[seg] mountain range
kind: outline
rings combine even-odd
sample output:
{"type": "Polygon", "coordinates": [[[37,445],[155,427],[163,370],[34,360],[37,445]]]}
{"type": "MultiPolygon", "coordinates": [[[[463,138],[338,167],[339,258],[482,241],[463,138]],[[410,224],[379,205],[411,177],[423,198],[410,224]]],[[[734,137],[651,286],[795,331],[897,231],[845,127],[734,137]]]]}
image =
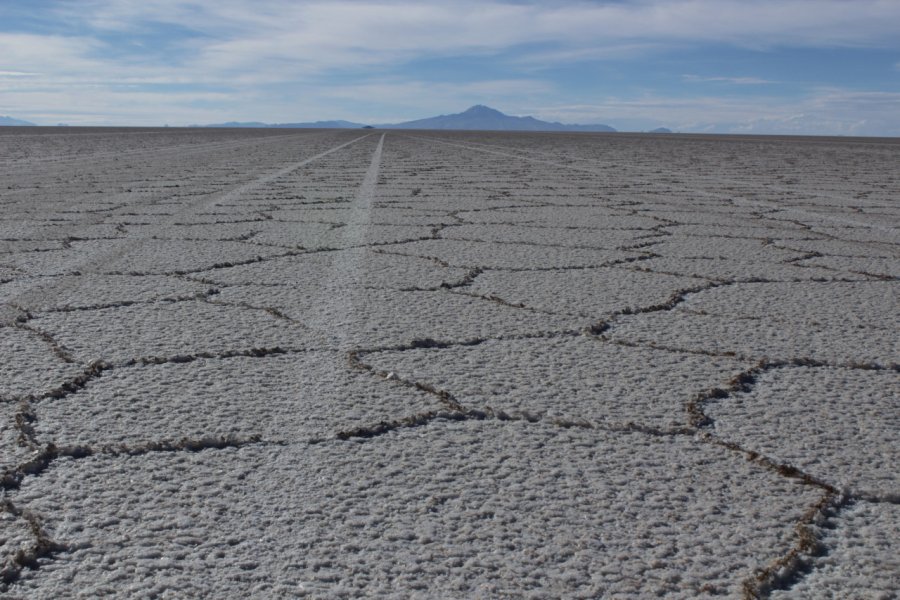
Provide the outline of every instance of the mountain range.
{"type": "Polygon", "coordinates": [[[17,119],[7,116],[0,116],[0,126],[35,126],[35,124],[27,121],[17,119]]]}
{"type": "Polygon", "coordinates": [[[394,124],[380,125],[381,128],[396,129],[476,130],[515,131],[571,131],[594,132],[612,132],[616,130],[607,125],[600,124],[582,125],[543,121],[530,116],[520,117],[507,115],[495,109],[482,105],[476,105],[461,113],[433,117],[394,124]]]}
{"type": "MultiPolygon", "coordinates": [[[[582,125],[543,121],[530,116],[522,117],[510,116],[488,106],[476,105],[461,113],[438,116],[399,123],[374,125],[380,129],[418,129],[453,130],[519,131],[615,132],[614,128],[601,124],[582,125]]],[[[365,124],[339,120],[337,121],[321,121],[306,123],[269,124],[256,122],[233,122],[201,126],[205,127],[247,127],[270,128],[363,128],[365,124]]]]}
{"type": "MultiPolygon", "coordinates": [[[[522,117],[507,115],[498,110],[482,105],[475,105],[461,113],[449,114],[397,123],[390,123],[371,125],[343,120],[327,120],[310,122],[282,123],[271,124],[257,121],[247,122],[234,121],[207,125],[192,125],[188,127],[221,128],[296,128],[300,129],[313,128],[350,129],[368,128],[414,130],[457,130],[559,132],[616,132],[613,127],[603,124],[567,124],[540,120],[530,116],[522,117]]],[[[0,126],[35,126],[34,123],[7,116],[0,116],[0,126]]],[[[650,133],[671,133],[667,128],[658,128],[650,133]]]]}
{"type": "Polygon", "coordinates": [[[191,127],[230,128],[362,128],[364,125],[360,123],[355,123],[343,120],[330,120],[326,121],[291,123],[269,124],[261,122],[229,122],[217,124],[205,125],[191,125],[191,127]]]}

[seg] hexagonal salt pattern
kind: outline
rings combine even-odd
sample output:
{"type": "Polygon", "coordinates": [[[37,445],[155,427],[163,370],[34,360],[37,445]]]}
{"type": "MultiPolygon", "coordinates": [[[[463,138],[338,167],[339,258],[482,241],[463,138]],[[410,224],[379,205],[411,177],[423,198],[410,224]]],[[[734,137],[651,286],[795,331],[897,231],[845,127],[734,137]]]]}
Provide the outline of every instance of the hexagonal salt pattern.
{"type": "Polygon", "coordinates": [[[28,523],[19,515],[12,513],[10,505],[0,506],[0,580],[12,577],[18,572],[22,558],[30,554],[36,545],[34,535],[28,523]]]}
{"type": "Polygon", "coordinates": [[[539,245],[549,245],[553,244],[572,247],[599,248],[612,250],[643,243],[656,238],[647,236],[653,234],[643,230],[602,229],[558,227],[536,224],[527,225],[517,224],[493,223],[489,224],[463,224],[449,227],[441,232],[441,236],[446,239],[506,243],[527,243],[539,245]]]}
{"type": "Polygon", "coordinates": [[[800,261],[789,263],[756,262],[747,260],[737,260],[714,258],[679,258],[660,256],[636,263],[636,267],[657,272],[704,278],[721,281],[791,281],[846,279],[866,280],[870,278],[859,274],[818,267],[811,261],[800,261]]]}
{"type": "MultiPolygon", "coordinates": [[[[64,244],[60,241],[26,240],[2,240],[0,243],[0,255],[7,255],[7,259],[18,255],[35,254],[47,251],[60,250],[64,248],[64,244]]],[[[16,262],[12,259],[11,263],[16,262]]]]}
{"type": "Polygon", "coordinates": [[[833,239],[804,239],[798,240],[780,239],[776,241],[778,246],[797,251],[814,253],[836,257],[862,257],[885,258],[898,258],[898,248],[891,244],[871,243],[833,239]]]}
{"type": "Polygon", "coordinates": [[[77,392],[66,397],[33,403],[37,419],[35,435],[37,442],[64,445],[106,446],[124,444],[131,446],[169,440],[260,436],[267,440],[294,442],[328,438],[369,424],[447,408],[432,395],[394,383],[375,385],[371,374],[352,368],[343,352],[310,351],[261,357],[234,357],[116,368],[105,372],[77,392]]]}
{"type": "Polygon", "coordinates": [[[19,397],[45,394],[59,387],[67,381],[81,374],[85,367],[66,358],[61,357],[50,341],[42,338],[38,333],[12,326],[2,326],[0,330],[0,400],[10,401],[19,397]]]}
{"type": "Polygon", "coordinates": [[[480,275],[466,288],[482,295],[496,297],[513,304],[519,304],[553,313],[568,313],[583,316],[588,324],[590,319],[597,321],[615,312],[625,310],[635,310],[667,303],[677,292],[709,285],[705,280],[693,278],[615,268],[592,268],[555,271],[518,272],[488,271],[480,275]]]}
{"type": "MultiPolygon", "coordinates": [[[[431,226],[413,226],[396,224],[348,223],[278,223],[257,228],[261,230],[251,238],[254,243],[271,244],[293,248],[318,249],[331,249],[346,248],[363,245],[371,245],[388,244],[430,238],[431,226]]],[[[374,219],[376,215],[368,215],[374,219]]]]}
{"type": "Polygon", "coordinates": [[[900,234],[895,194],[896,142],[822,139],[257,129],[43,129],[25,135],[0,127],[0,573],[0,596],[45,598],[126,595],[140,597],[736,597],[781,586],[801,597],[885,595],[898,577],[891,546],[897,495],[894,451],[900,234]],[[822,551],[792,563],[794,550],[822,551]]]}
{"type": "Polygon", "coordinates": [[[384,250],[398,253],[407,256],[419,256],[433,259],[454,267],[482,266],[491,268],[529,270],[537,269],[600,266],[635,258],[638,254],[631,252],[586,248],[565,248],[553,246],[538,246],[530,244],[501,244],[453,240],[433,240],[386,246],[384,250]]]}
{"type": "Polygon", "coordinates": [[[868,331],[838,323],[829,327],[815,326],[809,327],[764,320],[742,320],[716,315],[699,315],[678,311],[671,314],[652,313],[621,318],[609,337],[628,342],[689,351],[774,360],[808,359],[838,364],[871,363],[889,365],[900,361],[897,343],[886,331],[876,333],[874,341],[869,339],[868,331]]]}
{"type": "Polygon", "coordinates": [[[900,527],[900,508],[895,504],[873,504],[865,502],[858,502],[843,510],[837,515],[829,519],[821,531],[824,554],[813,559],[809,567],[809,574],[786,590],[775,590],[770,597],[777,600],[839,600],[847,598],[869,598],[884,600],[895,598],[900,587],[900,545],[896,534],[900,527]]]}
{"type": "Polygon", "coordinates": [[[714,420],[716,435],[773,458],[779,462],[792,465],[830,484],[856,492],[900,499],[900,478],[895,465],[900,464],[900,446],[897,442],[897,433],[900,429],[900,412],[897,405],[900,398],[900,373],[892,370],[875,370],[791,367],[771,370],[760,375],[750,391],[707,404],[704,412],[714,420]]]}
{"type": "Polygon", "coordinates": [[[210,285],[169,276],[147,275],[136,276],[128,275],[86,275],[20,279],[0,286],[0,301],[13,302],[18,306],[34,312],[105,307],[114,305],[190,298],[204,295],[210,291],[210,285]]]}
{"type": "Polygon", "coordinates": [[[492,340],[476,345],[377,352],[363,355],[361,361],[379,370],[407,380],[419,382],[453,393],[457,401],[469,408],[489,408],[513,415],[618,426],[630,423],[648,427],[671,428],[686,426],[688,421],[685,405],[695,396],[712,388],[727,387],[729,381],[752,364],[731,359],[674,353],[646,348],[630,348],[604,343],[589,337],[563,337],[547,339],[492,340]]]}
{"type": "Polygon", "coordinates": [[[736,317],[742,319],[770,320],[801,325],[820,325],[831,327],[839,324],[850,327],[870,330],[870,336],[876,336],[883,331],[900,329],[900,299],[896,294],[896,285],[892,282],[869,281],[859,282],[747,283],[707,290],[688,296],[677,310],[736,317]]]}
{"type": "Polygon", "coordinates": [[[824,256],[806,260],[801,264],[813,267],[825,267],[851,276],[863,274],[869,276],[892,279],[900,278],[900,261],[896,258],[881,258],[833,256],[824,256]]]}
{"type": "Polygon", "coordinates": [[[48,535],[73,547],[35,572],[27,572],[14,589],[33,597],[50,597],[67,589],[97,596],[126,588],[135,594],[162,594],[167,588],[183,594],[236,597],[243,595],[339,597],[406,595],[471,596],[643,597],[658,595],[680,598],[739,593],[742,581],[789,549],[794,541],[793,524],[820,491],[778,476],[736,455],[685,437],[659,437],[561,429],[541,424],[488,422],[436,423],[424,427],[398,431],[366,443],[336,442],[315,445],[257,446],[211,451],[60,460],[42,476],[27,481],[13,499],[45,515],[48,535]]]}
{"type": "Polygon", "coordinates": [[[487,212],[460,212],[460,218],[471,223],[494,223],[541,224],[562,227],[592,227],[600,229],[630,229],[634,230],[651,229],[662,223],[651,217],[628,215],[595,206],[537,206],[498,210],[487,212]]]}
{"type": "Polygon", "coordinates": [[[220,269],[198,274],[207,280],[220,285],[235,285],[248,284],[308,286],[315,289],[327,284],[332,287],[388,287],[402,289],[417,287],[438,287],[445,283],[453,283],[465,277],[467,271],[462,268],[444,267],[426,258],[381,253],[366,249],[344,249],[303,254],[252,264],[220,269]]]}
{"type": "Polygon", "coordinates": [[[807,283],[746,283],[706,290],[689,296],[671,312],[657,312],[626,316],[618,320],[610,335],[614,339],[714,353],[726,353],[776,360],[809,359],[843,364],[872,363],[884,366],[900,363],[900,347],[896,333],[900,320],[895,282],[811,282],[807,283]]]}
{"type": "Polygon", "coordinates": [[[777,263],[792,259],[802,258],[805,254],[801,251],[794,251],[776,247],[761,240],[721,237],[708,236],[677,237],[662,241],[652,246],[652,252],[665,257],[703,259],[745,260],[751,262],[766,262],[777,263]]]}
{"type": "Polygon", "coordinates": [[[140,359],[170,358],[205,353],[219,354],[249,351],[253,349],[295,349],[321,345],[321,339],[304,327],[269,314],[263,310],[191,301],[159,304],[134,305],[85,311],[46,313],[31,320],[33,326],[54,336],[81,361],[101,360],[117,363],[140,359]]]}
{"type": "Polygon", "coordinates": [[[105,240],[73,242],[71,248],[35,253],[19,254],[8,263],[32,275],[62,275],[83,272],[138,274],[159,274],[201,271],[212,267],[255,262],[261,259],[285,253],[285,249],[260,246],[248,243],[213,240],[166,240],[141,239],[125,243],[120,240],[105,240]]]}
{"type": "Polygon", "coordinates": [[[4,474],[31,459],[33,452],[27,445],[22,443],[20,428],[17,423],[16,418],[21,409],[19,403],[13,402],[2,402],[0,406],[0,475],[4,474]]]}
{"type": "Polygon", "coordinates": [[[344,349],[380,347],[407,344],[417,339],[436,338],[445,341],[457,341],[578,328],[586,323],[584,319],[549,314],[527,309],[506,306],[490,300],[442,290],[428,291],[406,291],[371,289],[345,290],[329,286],[265,287],[246,285],[226,288],[214,298],[216,302],[237,303],[258,301],[263,298],[265,303],[320,334],[331,337],[332,341],[344,349]]]}

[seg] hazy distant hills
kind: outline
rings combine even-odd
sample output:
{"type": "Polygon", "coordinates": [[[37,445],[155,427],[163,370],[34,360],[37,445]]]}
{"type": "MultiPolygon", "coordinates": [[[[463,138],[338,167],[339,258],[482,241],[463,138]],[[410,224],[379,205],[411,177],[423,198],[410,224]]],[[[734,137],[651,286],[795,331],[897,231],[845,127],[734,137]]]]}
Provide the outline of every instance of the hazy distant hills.
{"type": "Polygon", "coordinates": [[[475,130],[506,131],[572,131],[595,132],[612,132],[616,130],[611,127],[603,124],[584,125],[569,125],[556,122],[543,121],[530,116],[522,117],[509,116],[495,109],[481,105],[476,105],[461,113],[433,117],[394,124],[378,125],[382,128],[395,129],[475,130]]]}
{"type": "MultiPolygon", "coordinates": [[[[461,113],[445,115],[391,124],[380,124],[375,127],[386,129],[474,130],[497,131],[559,131],[582,132],[615,132],[614,128],[601,124],[582,125],[543,121],[530,116],[522,117],[510,116],[488,106],[476,105],[461,113]]],[[[203,127],[262,128],[362,128],[365,124],[339,120],[302,123],[269,124],[258,122],[232,122],[200,126],[203,127]]]]}
{"type": "MultiPolygon", "coordinates": [[[[443,115],[397,123],[381,124],[373,126],[382,129],[423,130],[465,130],[498,131],[566,132],[616,132],[613,127],[603,124],[568,124],[544,121],[530,116],[520,117],[505,114],[498,110],[484,105],[475,105],[460,113],[443,115]]],[[[366,124],[342,120],[322,120],[311,122],[281,123],[274,124],[255,121],[245,122],[234,121],[203,125],[188,125],[197,128],[247,128],[300,129],[358,129],[371,126],[366,124]]],[[[0,116],[0,126],[37,126],[33,123],[7,116],[0,116]]],[[[647,133],[673,133],[664,127],[660,127],[647,133]]]]}
{"type": "Polygon", "coordinates": [[[36,126],[35,124],[27,121],[17,119],[7,116],[0,116],[0,126],[36,126]]]}
{"type": "Polygon", "coordinates": [[[217,124],[203,125],[192,125],[189,127],[230,128],[333,128],[341,129],[346,128],[360,128],[365,125],[361,123],[355,123],[343,120],[331,120],[324,121],[293,123],[270,124],[259,122],[229,122],[217,124]]]}

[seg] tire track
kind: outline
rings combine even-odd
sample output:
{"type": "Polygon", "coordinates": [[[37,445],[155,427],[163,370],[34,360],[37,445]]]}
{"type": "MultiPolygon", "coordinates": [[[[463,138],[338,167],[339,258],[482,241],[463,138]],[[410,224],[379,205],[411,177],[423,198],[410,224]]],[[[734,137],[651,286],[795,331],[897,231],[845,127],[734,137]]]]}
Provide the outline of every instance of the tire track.
{"type": "MultiPolygon", "coordinates": [[[[380,172],[386,134],[382,134],[372,155],[368,169],[353,201],[348,222],[358,224],[371,222],[371,214],[380,172]]],[[[362,280],[364,267],[360,253],[337,253],[340,258],[331,265],[327,281],[346,281],[351,285],[362,280]]],[[[322,290],[321,303],[329,303],[336,307],[336,313],[342,322],[348,320],[356,309],[353,297],[343,285],[338,289],[326,285],[322,290]]],[[[307,326],[323,334],[342,349],[348,350],[349,338],[340,325],[325,322],[323,318],[317,317],[306,321],[307,326]]],[[[361,247],[365,245],[365,236],[364,229],[360,227],[344,227],[341,246],[354,247],[361,247]]]]}
{"type": "MultiPolygon", "coordinates": [[[[305,166],[337,152],[372,135],[366,134],[335,146],[305,159],[295,162],[273,172],[266,173],[227,191],[214,195],[210,198],[202,197],[186,204],[179,210],[159,221],[159,225],[163,227],[173,225],[184,220],[187,215],[204,212],[216,204],[234,202],[249,192],[262,187],[305,166]]],[[[148,238],[136,238],[127,237],[112,239],[110,245],[86,257],[80,257],[67,265],[67,271],[75,273],[94,271],[106,264],[141,250],[147,242],[148,238]]],[[[33,291],[33,286],[24,288],[19,294],[6,300],[7,303],[17,303],[33,291]]],[[[56,295],[64,296],[68,290],[64,286],[56,289],[56,295]]],[[[71,285],[78,285],[73,281],[71,285]]]]}

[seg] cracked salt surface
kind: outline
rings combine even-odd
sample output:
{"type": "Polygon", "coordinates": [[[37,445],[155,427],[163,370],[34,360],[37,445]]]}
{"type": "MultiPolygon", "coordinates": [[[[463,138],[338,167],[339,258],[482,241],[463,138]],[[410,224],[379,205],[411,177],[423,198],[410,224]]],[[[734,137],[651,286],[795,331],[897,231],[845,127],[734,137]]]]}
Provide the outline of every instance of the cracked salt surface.
{"type": "Polygon", "coordinates": [[[62,241],[20,240],[0,240],[0,257],[10,259],[11,255],[54,250],[60,250],[64,247],[62,241]]]}
{"type": "Polygon", "coordinates": [[[679,310],[734,316],[742,318],[778,321],[801,324],[842,325],[875,330],[870,335],[877,335],[879,330],[895,333],[900,327],[900,298],[896,293],[896,285],[892,282],[868,281],[862,282],[742,283],[702,291],[692,295],[679,305],[679,310]]]}
{"type": "Polygon", "coordinates": [[[208,280],[221,285],[261,284],[266,285],[305,285],[311,287],[326,285],[340,287],[390,287],[400,289],[416,287],[436,287],[445,282],[451,282],[465,277],[466,271],[460,268],[439,268],[434,262],[424,258],[377,253],[365,248],[311,253],[222,269],[197,274],[208,280]],[[358,265],[359,269],[348,269],[353,264],[358,265]]]}
{"type": "Polygon", "coordinates": [[[636,310],[641,308],[665,303],[680,290],[701,286],[707,282],[697,278],[681,277],[664,274],[598,267],[578,270],[523,272],[488,271],[482,274],[467,288],[480,294],[499,297],[508,302],[550,312],[578,314],[598,320],[610,314],[624,310],[636,310]]]}
{"type": "Polygon", "coordinates": [[[50,343],[34,332],[11,326],[2,326],[0,330],[0,401],[9,401],[20,396],[41,395],[54,389],[83,370],[83,366],[72,362],[57,354],[50,343]]]}
{"type": "Polygon", "coordinates": [[[235,357],[117,368],[105,373],[78,392],[61,399],[42,401],[34,405],[39,418],[35,431],[38,443],[54,442],[60,445],[134,445],[166,439],[198,438],[208,435],[218,437],[259,435],[270,441],[303,442],[335,436],[339,432],[398,416],[406,416],[442,408],[437,399],[425,393],[396,385],[372,386],[372,377],[350,367],[343,352],[311,352],[263,357],[235,357]]]}
{"type": "Polygon", "coordinates": [[[889,244],[866,243],[841,240],[827,239],[786,240],[778,239],[775,243],[780,246],[806,252],[812,252],[834,256],[888,258],[900,258],[897,247],[889,244]]]}
{"type": "Polygon", "coordinates": [[[40,278],[22,278],[0,285],[0,302],[11,302],[30,311],[43,311],[85,309],[121,304],[190,298],[205,294],[210,290],[210,286],[169,276],[143,275],[139,276],[123,275],[104,275],[87,274],[79,276],[59,276],[40,278]]]}
{"type": "Polygon", "coordinates": [[[641,314],[622,318],[610,334],[613,339],[719,353],[731,353],[753,357],[785,360],[802,357],[843,364],[870,363],[886,366],[900,363],[900,343],[896,334],[900,325],[900,304],[894,282],[811,282],[807,283],[743,283],[702,291],[690,296],[670,313],[641,314]]]}
{"type": "Polygon", "coordinates": [[[750,390],[710,404],[705,410],[715,424],[714,434],[798,468],[837,487],[868,496],[889,498],[900,502],[900,475],[896,468],[900,461],[900,446],[897,442],[897,433],[900,429],[900,375],[895,371],[874,371],[850,369],[792,367],[768,371],[760,376],[750,390]]]}
{"type": "Polygon", "coordinates": [[[411,240],[426,238],[430,236],[430,226],[385,225],[375,224],[343,224],[336,228],[334,224],[320,223],[279,223],[267,227],[252,238],[253,242],[291,247],[300,247],[312,250],[346,248],[361,244],[388,244],[411,240]]]}
{"type": "Polygon", "coordinates": [[[529,333],[536,331],[551,331],[577,328],[581,321],[577,318],[545,314],[504,306],[486,299],[451,293],[445,290],[427,291],[405,291],[374,289],[344,290],[326,285],[320,288],[302,287],[264,287],[248,285],[226,288],[214,298],[216,302],[249,302],[263,297],[266,304],[322,333],[339,328],[345,336],[344,348],[362,347],[366,348],[399,345],[418,339],[431,338],[459,341],[529,333]],[[331,299],[339,293],[341,297],[340,303],[331,299]]]}
{"type": "Polygon", "coordinates": [[[10,597],[487,597],[894,597],[900,571],[895,559],[898,367],[900,216],[894,192],[897,142],[834,139],[264,130],[67,130],[25,135],[0,127],[0,590],[10,597]]]}
{"type": "Polygon", "coordinates": [[[26,521],[9,511],[7,507],[3,505],[0,509],[0,579],[4,578],[9,574],[16,571],[16,556],[28,551],[33,544],[34,536],[26,521]]]}
{"type": "Polygon", "coordinates": [[[700,352],[751,357],[760,359],[789,360],[800,357],[842,365],[853,364],[876,364],[884,366],[900,363],[900,346],[895,331],[858,326],[846,322],[802,323],[773,319],[736,319],[731,316],[694,314],[683,311],[674,311],[670,314],[655,313],[622,317],[608,336],[613,340],[700,352]]]}
{"type": "Polygon", "coordinates": [[[549,246],[537,246],[530,244],[495,244],[487,242],[451,240],[431,240],[395,245],[385,246],[384,250],[408,256],[420,256],[432,258],[454,267],[483,266],[488,268],[528,270],[532,269],[579,268],[594,266],[636,258],[639,254],[632,252],[583,248],[565,248],[549,246]]]}
{"type": "Polygon", "coordinates": [[[823,542],[829,549],[829,553],[814,560],[810,566],[811,572],[788,591],[776,591],[771,597],[778,600],[800,599],[819,600],[839,600],[849,598],[869,598],[879,600],[891,600],[897,597],[900,581],[900,547],[897,534],[900,529],[900,507],[895,504],[873,504],[861,502],[846,509],[826,523],[823,529],[823,542]]]}
{"type": "MultiPolygon", "coordinates": [[[[20,407],[17,403],[5,402],[0,404],[0,473],[15,468],[29,459],[32,453],[31,449],[20,443],[20,433],[15,416],[19,415],[20,407]]],[[[0,541],[4,536],[0,533],[0,541]]]]}
{"type": "Polygon", "coordinates": [[[892,279],[900,278],[900,261],[896,258],[879,258],[831,256],[813,258],[803,261],[802,265],[808,265],[812,267],[823,267],[851,274],[865,274],[892,279]]]}
{"type": "Polygon", "coordinates": [[[644,241],[649,232],[645,230],[629,230],[553,227],[544,225],[534,226],[519,226],[507,224],[490,224],[488,225],[463,225],[452,227],[441,233],[442,237],[447,239],[470,240],[504,243],[527,243],[541,245],[559,244],[563,246],[593,248],[614,250],[621,247],[640,243],[644,241]]]}
{"type": "Polygon", "coordinates": [[[880,223],[891,223],[897,218],[878,216],[876,223],[871,226],[835,227],[814,227],[812,231],[843,240],[875,244],[880,250],[883,244],[896,245],[897,236],[900,235],[900,229],[896,224],[890,225],[880,223]]]}
{"type": "Polygon", "coordinates": [[[295,222],[301,225],[306,222],[313,223],[360,225],[372,221],[379,223],[391,224],[397,227],[426,227],[440,224],[448,219],[444,216],[447,210],[443,210],[438,214],[430,214],[414,208],[409,208],[386,206],[373,207],[372,211],[361,214],[357,211],[340,204],[333,207],[328,206],[296,208],[274,210],[269,212],[277,222],[295,222]]]}
{"type": "Polygon", "coordinates": [[[586,207],[562,207],[558,206],[530,207],[505,210],[470,212],[460,212],[460,218],[473,223],[527,224],[537,224],[561,227],[592,227],[600,229],[624,229],[637,230],[652,229],[661,223],[651,217],[637,216],[605,210],[595,205],[586,207]]]}
{"type": "MultiPolygon", "coordinates": [[[[18,238],[44,242],[49,247],[53,247],[50,242],[57,240],[65,240],[74,234],[72,225],[53,224],[37,220],[18,220],[4,222],[0,220],[0,239],[7,241],[14,241],[18,238]]],[[[114,224],[94,224],[90,225],[78,225],[78,235],[83,238],[110,238],[117,237],[120,233],[114,224]]]]}
{"type": "Polygon", "coordinates": [[[488,408],[515,415],[610,425],[636,424],[650,428],[677,428],[686,424],[685,404],[694,396],[712,388],[722,387],[752,364],[732,359],[678,354],[645,348],[624,348],[586,337],[566,337],[543,340],[490,340],[477,345],[376,352],[362,356],[361,360],[379,370],[393,370],[397,376],[452,392],[459,403],[470,408],[488,408]]]}
{"type": "Polygon", "coordinates": [[[739,239],[724,237],[699,236],[686,238],[674,237],[667,240],[663,240],[651,247],[653,253],[672,258],[706,258],[776,263],[804,257],[805,253],[801,251],[794,251],[766,244],[760,240],[739,239]]]}
{"type": "Polygon", "coordinates": [[[846,279],[869,280],[866,276],[823,268],[817,268],[811,262],[799,261],[794,263],[760,262],[744,260],[730,260],[715,258],[673,258],[661,256],[638,262],[636,266],[643,269],[659,272],[706,278],[723,281],[749,281],[758,280],[785,281],[846,279]]]}
{"type": "Polygon", "coordinates": [[[217,354],[255,349],[295,349],[313,347],[318,340],[313,333],[299,325],[281,320],[260,309],[254,310],[236,306],[214,305],[206,302],[188,301],[165,304],[127,306],[75,312],[45,313],[30,321],[33,326],[51,335],[80,360],[87,361],[98,359],[119,363],[147,358],[175,358],[204,353],[217,354]]]}
{"type": "Polygon", "coordinates": [[[689,236],[707,237],[707,236],[739,238],[750,238],[758,240],[766,240],[775,237],[779,245],[787,247],[797,247],[797,242],[814,239],[819,237],[805,229],[795,227],[791,228],[786,224],[775,227],[770,224],[758,223],[754,225],[748,224],[746,221],[740,224],[719,225],[699,224],[678,224],[666,225],[663,230],[678,237],[689,236]]]}
{"type": "Polygon", "coordinates": [[[312,446],[256,447],[191,454],[159,454],[139,459],[131,457],[64,460],[14,494],[14,500],[50,516],[44,526],[54,538],[67,539],[74,549],[21,580],[21,591],[42,596],[73,588],[85,596],[106,594],[127,585],[135,594],[151,594],[174,588],[187,595],[296,594],[350,598],[368,595],[423,594],[460,597],[510,595],[593,597],[603,594],[639,598],[653,593],[682,598],[738,593],[741,580],[791,546],[794,522],[819,491],[758,469],[742,457],[681,436],[657,438],[636,434],[615,435],[526,423],[439,423],[387,435],[368,443],[336,442],[312,446]],[[251,489],[255,502],[245,503],[251,489]]]}
{"type": "Polygon", "coordinates": [[[183,271],[200,271],[219,265],[252,261],[284,253],[283,249],[265,247],[237,242],[168,240],[141,239],[130,252],[121,248],[121,242],[103,240],[80,242],[73,242],[71,249],[19,255],[7,262],[32,275],[60,275],[83,271],[114,273],[162,274],[183,271]]]}
{"type": "Polygon", "coordinates": [[[214,220],[233,217],[220,215],[205,216],[206,222],[201,224],[157,225],[153,224],[131,225],[125,226],[130,235],[146,238],[158,238],[162,240],[177,240],[181,238],[187,240],[205,240],[239,241],[252,240],[255,244],[254,235],[264,227],[271,227],[271,225],[259,225],[265,219],[259,215],[248,214],[246,219],[238,222],[215,223],[214,220]]]}

